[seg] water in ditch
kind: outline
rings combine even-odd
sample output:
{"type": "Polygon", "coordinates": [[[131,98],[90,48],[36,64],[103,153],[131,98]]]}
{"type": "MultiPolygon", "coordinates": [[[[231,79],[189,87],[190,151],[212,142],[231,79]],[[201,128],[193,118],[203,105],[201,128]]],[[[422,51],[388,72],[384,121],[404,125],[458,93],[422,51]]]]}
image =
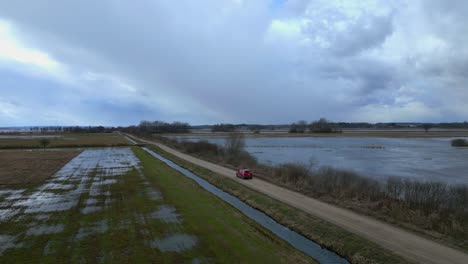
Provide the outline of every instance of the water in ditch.
{"type": "Polygon", "coordinates": [[[321,247],[316,243],[278,223],[262,212],[251,207],[242,201],[216,187],[198,176],[156,153],[144,147],[143,149],[150,154],[174,169],[198,183],[202,187],[211,193],[235,207],[248,217],[287,242],[297,249],[310,256],[320,263],[340,263],[349,263],[348,261],[331,251],[321,247]]]}

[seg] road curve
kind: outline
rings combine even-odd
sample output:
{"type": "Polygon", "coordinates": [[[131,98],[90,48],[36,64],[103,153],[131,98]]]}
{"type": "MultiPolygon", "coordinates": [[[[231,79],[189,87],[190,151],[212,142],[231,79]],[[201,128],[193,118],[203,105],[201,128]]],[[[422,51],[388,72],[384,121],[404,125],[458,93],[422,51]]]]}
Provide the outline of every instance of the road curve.
{"type": "Polygon", "coordinates": [[[464,264],[468,264],[468,255],[462,252],[422,237],[397,227],[391,225],[351,211],[328,204],[301,194],[256,178],[249,180],[242,180],[235,177],[235,171],[216,164],[199,159],[183,153],[156,142],[141,139],[133,137],[143,142],[155,145],[168,152],[182,159],[208,169],[216,173],[229,178],[276,199],[336,225],[365,238],[411,261],[420,263],[437,264],[443,263],[464,264]]]}

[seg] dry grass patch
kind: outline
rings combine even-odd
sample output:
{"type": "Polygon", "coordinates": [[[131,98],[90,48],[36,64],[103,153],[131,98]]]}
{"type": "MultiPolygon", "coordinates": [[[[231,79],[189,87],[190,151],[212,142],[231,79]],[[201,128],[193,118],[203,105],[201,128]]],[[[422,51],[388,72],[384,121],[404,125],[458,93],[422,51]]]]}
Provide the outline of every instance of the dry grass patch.
{"type": "Polygon", "coordinates": [[[14,185],[37,184],[42,182],[52,175],[72,159],[78,155],[81,151],[75,150],[56,150],[52,151],[4,151],[0,152],[0,185],[14,185]]]}
{"type": "Polygon", "coordinates": [[[17,135],[5,135],[5,137],[0,139],[0,148],[6,149],[23,148],[42,148],[39,142],[42,136],[46,136],[49,141],[48,148],[65,147],[104,147],[127,146],[131,145],[122,135],[115,133],[58,133],[56,134],[47,134],[17,135]]]}

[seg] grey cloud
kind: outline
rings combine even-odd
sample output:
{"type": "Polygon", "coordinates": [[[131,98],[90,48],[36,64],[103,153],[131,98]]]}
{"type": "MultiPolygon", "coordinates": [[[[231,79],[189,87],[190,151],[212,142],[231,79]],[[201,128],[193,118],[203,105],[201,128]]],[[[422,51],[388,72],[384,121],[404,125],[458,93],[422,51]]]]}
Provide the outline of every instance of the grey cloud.
{"type": "MultiPolygon", "coordinates": [[[[12,21],[19,29],[24,41],[47,52],[71,68],[72,73],[80,73],[84,71],[101,72],[123,80],[136,89],[135,96],[126,101],[116,97],[112,82],[100,81],[85,84],[97,90],[98,101],[89,100],[89,90],[78,95],[90,109],[110,109],[125,116],[125,120],[153,119],[180,120],[198,123],[229,122],[253,122],[278,123],[301,119],[312,119],[324,116],[337,120],[347,120],[352,113],[367,105],[382,104],[392,105],[393,96],[402,86],[423,87],[421,83],[432,78],[424,69],[438,69],[444,78],[464,82],[458,69],[465,68],[463,60],[456,64],[455,56],[448,56],[447,63],[440,63],[440,58],[447,55],[423,57],[414,56],[418,68],[403,61],[390,61],[379,57],[380,50],[390,37],[401,30],[394,22],[401,19],[408,23],[414,18],[402,16],[399,9],[387,16],[366,15],[350,23],[345,31],[338,31],[321,24],[321,18],[306,14],[308,1],[289,1],[284,4],[285,11],[274,17],[269,10],[269,1],[243,1],[249,6],[240,6],[233,2],[211,0],[201,3],[197,1],[147,1],[135,3],[108,1],[28,1],[0,2],[0,17],[12,21]],[[265,38],[272,20],[285,18],[306,19],[310,22],[303,30],[304,37],[312,38],[318,35],[329,41],[330,46],[325,48],[309,43],[304,44],[292,43],[266,42],[265,38]],[[451,74],[446,74],[442,69],[450,69],[451,74]],[[369,50],[375,50],[377,55],[370,54],[369,50]]],[[[331,21],[344,19],[342,14],[331,7],[321,15],[331,21]]],[[[415,100],[429,101],[430,94],[414,94],[415,100]]],[[[447,86],[437,84],[427,90],[439,92],[447,86]]],[[[118,120],[118,115],[107,113],[103,120],[118,120]]],[[[458,39],[443,35],[449,43],[458,43],[458,39]]],[[[57,94],[68,94],[65,90],[56,87],[57,94]]],[[[461,35],[460,26],[453,30],[461,35]]],[[[93,111],[79,110],[89,115],[93,111]]],[[[446,14],[455,12],[447,9],[446,14]]]]}
{"type": "Polygon", "coordinates": [[[334,40],[331,48],[337,56],[345,56],[354,55],[363,51],[377,47],[383,43],[388,36],[392,34],[393,30],[392,22],[393,16],[386,16],[382,17],[368,17],[358,22],[345,31],[338,33],[334,40]]]}

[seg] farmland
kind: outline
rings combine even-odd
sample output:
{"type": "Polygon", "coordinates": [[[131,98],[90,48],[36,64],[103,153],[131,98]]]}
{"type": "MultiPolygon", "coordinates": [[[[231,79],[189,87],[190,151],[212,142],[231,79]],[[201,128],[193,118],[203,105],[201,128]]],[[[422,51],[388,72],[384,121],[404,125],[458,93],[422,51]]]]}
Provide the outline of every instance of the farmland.
{"type": "Polygon", "coordinates": [[[313,261],[255,223],[230,206],[203,190],[193,182],[166,166],[138,148],[98,148],[86,149],[41,184],[32,188],[3,186],[0,189],[0,263],[25,262],[102,262],[125,263],[132,262],[147,263],[152,262],[163,263],[215,263],[222,262],[251,263],[313,263],[313,261]]]}
{"type": "Polygon", "coordinates": [[[128,141],[119,134],[115,133],[61,133],[62,134],[39,135],[41,136],[25,134],[16,134],[0,135],[0,149],[34,148],[40,148],[40,139],[47,139],[49,143],[48,147],[52,148],[67,147],[101,147],[124,146],[128,146],[128,141]]]}
{"type": "Polygon", "coordinates": [[[41,183],[53,174],[70,160],[80,153],[80,151],[72,150],[66,150],[44,151],[4,151],[0,152],[0,185],[6,185],[10,186],[15,185],[24,185],[41,183]]]}

